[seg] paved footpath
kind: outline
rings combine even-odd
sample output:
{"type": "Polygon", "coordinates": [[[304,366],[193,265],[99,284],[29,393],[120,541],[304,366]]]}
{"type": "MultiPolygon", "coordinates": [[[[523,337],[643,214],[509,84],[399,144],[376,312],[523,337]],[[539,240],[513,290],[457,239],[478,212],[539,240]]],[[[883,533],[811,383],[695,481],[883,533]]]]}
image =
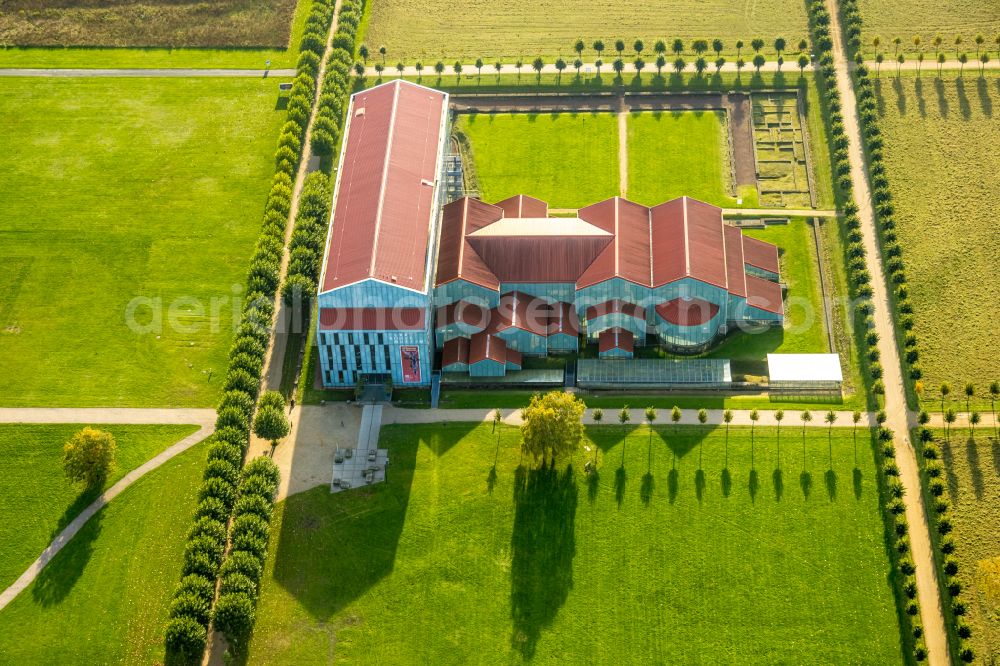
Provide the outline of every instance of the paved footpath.
{"type": "Polygon", "coordinates": [[[260,70],[256,69],[211,69],[207,68],[161,69],[146,69],[138,68],[118,69],[114,68],[104,69],[70,68],[0,68],[0,77],[72,77],[76,78],[93,77],[148,77],[171,78],[210,77],[240,77],[245,78],[294,77],[297,70],[289,69],[260,70]]]}
{"type": "Polygon", "coordinates": [[[872,275],[874,317],[879,338],[879,348],[884,371],[885,407],[888,417],[887,426],[895,431],[896,460],[900,470],[900,480],[906,490],[904,500],[915,567],[921,618],[930,666],[944,666],[951,663],[926,511],[922,500],[920,470],[916,452],[909,438],[909,429],[914,423],[913,414],[908,409],[886,278],[881,255],[866,169],[855,95],[843,39],[837,0],[825,0],[831,17],[830,32],[833,37],[833,53],[836,72],[836,86],[841,98],[855,198],[858,207],[864,246],[872,275]]]}
{"type": "Polygon", "coordinates": [[[19,423],[168,424],[191,424],[200,426],[199,430],[178,442],[137,468],[128,473],[90,504],[63,529],[19,578],[10,586],[0,593],[0,611],[4,608],[36,579],[38,575],[62,548],[66,546],[92,517],[112,500],[145,475],[202,441],[214,432],[215,410],[198,409],[56,408],[0,408],[0,423],[19,423]]]}

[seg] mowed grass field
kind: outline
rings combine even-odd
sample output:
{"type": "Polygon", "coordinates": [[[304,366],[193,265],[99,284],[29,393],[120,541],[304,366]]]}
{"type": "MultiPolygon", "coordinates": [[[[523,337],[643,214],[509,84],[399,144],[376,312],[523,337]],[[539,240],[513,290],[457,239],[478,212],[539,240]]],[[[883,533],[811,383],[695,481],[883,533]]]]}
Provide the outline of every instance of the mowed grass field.
{"type": "Polygon", "coordinates": [[[991,664],[1000,659],[1000,442],[991,428],[981,427],[973,434],[965,427],[953,427],[947,439],[943,430],[935,432],[936,440],[942,451],[945,468],[945,498],[951,502],[950,517],[954,526],[952,535],[956,544],[956,557],[959,563],[959,577],[964,589],[960,597],[968,606],[966,620],[973,630],[973,648],[980,663],[991,664]]]}
{"type": "Polygon", "coordinates": [[[262,3],[249,0],[216,0],[212,2],[185,2],[178,0],[143,0],[139,2],[127,2],[123,0],[95,0],[83,3],[68,3],[51,0],[5,0],[0,18],[0,42],[6,45],[140,47],[287,47],[297,0],[270,0],[262,3]]]}
{"type": "MultiPolygon", "coordinates": [[[[632,112],[627,118],[629,163],[628,168],[628,198],[644,205],[655,205],[680,196],[688,196],[720,206],[735,207],[736,199],[730,195],[731,167],[727,146],[727,119],[724,111],[632,112]]],[[[745,200],[744,205],[755,205],[756,191],[750,188],[754,201],[745,200]]]]}
{"type": "Polygon", "coordinates": [[[613,113],[586,113],[531,114],[523,113],[460,114],[454,128],[468,136],[483,200],[492,203],[517,194],[526,194],[546,201],[551,208],[579,208],[619,194],[618,145],[617,119],[613,113]]]}
{"type": "MultiPolygon", "coordinates": [[[[3,455],[0,459],[0,476],[12,490],[0,508],[0,590],[14,582],[51,541],[56,534],[67,525],[88,505],[97,498],[99,492],[67,481],[62,468],[63,446],[83,425],[0,425],[0,439],[3,455]]],[[[117,466],[101,490],[108,488],[126,474],[178,441],[197,430],[195,426],[173,425],[109,425],[96,427],[114,434],[117,446],[117,466]]]]}
{"type": "Polygon", "coordinates": [[[1000,274],[996,271],[1000,233],[994,202],[1000,187],[1000,123],[995,119],[1000,98],[1000,81],[995,74],[981,80],[970,72],[962,81],[949,74],[943,82],[926,73],[923,79],[884,77],[879,82],[887,175],[894,193],[898,235],[903,248],[914,308],[915,330],[921,342],[925,386],[936,388],[944,380],[961,387],[969,380],[976,384],[981,397],[991,381],[1000,379],[1000,357],[997,353],[996,322],[1000,274]]]}
{"type": "Polygon", "coordinates": [[[783,35],[792,46],[807,35],[805,4],[794,0],[761,0],[751,3],[734,3],[723,0],[684,0],[668,3],[623,3],[612,0],[548,2],[539,3],[517,2],[487,4],[471,0],[419,2],[415,0],[386,0],[372,4],[366,41],[371,46],[386,45],[390,62],[483,57],[488,63],[499,57],[507,62],[522,57],[528,62],[536,56],[575,56],[572,45],[580,37],[587,43],[588,61],[597,57],[590,47],[595,39],[603,39],[607,47],[603,57],[609,63],[614,57],[613,45],[616,39],[624,39],[630,51],[635,38],[643,38],[648,53],[657,39],[683,38],[689,50],[691,40],[720,38],[727,44],[726,52],[736,53],[735,42],[741,39],[748,45],[754,37],[766,39],[768,52],[773,52],[773,39],[783,35]]]}
{"type": "Polygon", "coordinates": [[[213,404],[220,387],[248,260],[256,238],[273,168],[273,153],[284,112],[275,109],[276,91],[272,81],[249,79],[10,79],[4,79],[4,94],[0,100],[0,138],[6,153],[5,176],[0,183],[0,342],[0,405],[201,406],[213,404]]]}
{"type": "Polygon", "coordinates": [[[994,58],[996,49],[993,40],[1000,31],[1000,4],[991,1],[970,3],[959,0],[909,0],[905,2],[887,2],[883,0],[858,0],[864,24],[865,51],[875,55],[872,40],[876,35],[881,37],[882,44],[881,49],[893,49],[892,41],[896,36],[902,39],[901,48],[915,53],[916,49],[912,41],[914,35],[921,35],[924,50],[929,53],[928,62],[934,61],[932,41],[935,35],[941,35],[947,56],[953,59],[957,57],[953,46],[956,36],[962,36],[964,44],[962,49],[974,55],[975,51],[974,37],[982,33],[987,39],[987,45],[992,44],[994,58]]]}
{"type": "Polygon", "coordinates": [[[43,569],[36,581],[0,613],[0,654],[4,663],[145,664],[163,663],[163,635],[170,599],[180,574],[184,545],[205,463],[206,444],[199,444],[138,481],[90,520],[76,537],[43,569]]]}
{"type": "Polygon", "coordinates": [[[324,487],[291,497],[278,506],[249,664],[323,663],[461,663],[483,661],[550,663],[900,663],[903,655],[876,483],[874,459],[866,432],[859,433],[857,463],[849,430],[834,433],[831,459],[824,428],[810,430],[804,458],[797,428],[785,428],[782,435],[780,475],[774,429],[757,429],[752,447],[749,429],[733,429],[727,445],[723,429],[657,427],[649,449],[647,428],[632,429],[623,447],[619,427],[590,428],[588,434],[600,449],[599,477],[592,482],[581,470],[591,451],[577,453],[568,472],[565,459],[550,470],[520,468],[516,429],[503,427],[500,447],[485,423],[385,427],[381,441],[393,460],[386,484],[333,495],[324,487]]]}

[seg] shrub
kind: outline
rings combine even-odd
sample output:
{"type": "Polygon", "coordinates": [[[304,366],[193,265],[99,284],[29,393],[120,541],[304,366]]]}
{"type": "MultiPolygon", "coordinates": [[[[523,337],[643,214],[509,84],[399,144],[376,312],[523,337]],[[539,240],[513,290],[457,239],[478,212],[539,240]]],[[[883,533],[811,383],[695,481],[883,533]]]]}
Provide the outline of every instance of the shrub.
{"type": "Polygon", "coordinates": [[[903,591],[907,598],[911,599],[915,599],[917,594],[917,586],[915,581],[911,579],[906,582],[903,586],[903,591]]]}
{"type": "Polygon", "coordinates": [[[236,593],[246,594],[252,598],[256,598],[258,592],[256,582],[252,580],[248,577],[239,573],[231,573],[223,577],[220,586],[220,595],[224,595],[236,593]]]}
{"type": "Polygon", "coordinates": [[[243,575],[254,581],[259,581],[261,576],[262,570],[261,563],[259,559],[251,553],[240,550],[232,550],[227,557],[222,567],[222,573],[226,576],[236,573],[243,575]]]}
{"type": "Polygon", "coordinates": [[[257,495],[264,498],[269,501],[272,501],[277,486],[268,479],[260,475],[245,476],[240,484],[239,488],[241,496],[257,495]]]}
{"type": "Polygon", "coordinates": [[[915,567],[913,562],[910,558],[906,557],[904,558],[900,558],[899,565],[899,569],[904,575],[911,576],[915,573],[915,567]]]}
{"type": "Polygon", "coordinates": [[[297,64],[297,70],[309,73],[313,78],[317,75],[320,65],[320,57],[311,51],[303,51],[300,55],[297,64]]]}
{"type": "Polygon", "coordinates": [[[248,635],[252,629],[255,618],[254,604],[250,596],[240,593],[232,593],[220,597],[217,602],[213,616],[213,626],[224,634],[232,642],[237,642],[248,635]]]}
{"type": "Polygon", "coordinates": [[[233,408],[220,409],[217,416],[216,427],[219,429],[233,428],[239,430],[246,431],[249,423],[246,415],[240,410],[233,408]]]}
{"type": "Polygon", "coordinates": [[[899,554],[903,555],[909,552],[910,548],[910,543],[909,538],[904,536],[896,540],[896,549],[899,554]]]}
{"type": "Polygon", "coordinates": [[[941,514],[946,512],[950,509],[950,504],[947,499],[941,498],[937,498],[934,503],[934,509],[937,513],[941,514]]]}
{"type": "Polygon", "coordinates": [[[937,497],[943,494],[945,488],[943,482],[939,479],[935,479],[929,483],[929,490],[933,496],[937,497]]]}
{"type": "Polygon", "coordinates": [[[965,615],[967,611],[967,606],[964,601],[956,600],[952,604],[952,611],[954,615],[961,617],[965,615]]]}
{"type": "Polygon", "coordinates": [[[297,301],[301,302],[304,306],[311,302],[311,299],[316,290],[316,285],[312,278],[306,275],[300,274],[290,274],[286,279],[281,292],[284,303],[291,304],[297,301]]]}
{"type": "Polygon", "coordinates": [[[204,554],[210,558],[217,566],[221,564],[224,547],[224,541],[221,542],[209,536],[197,536],[188,541],[185,546],[185,557],[199,553],[204,554]]]}
{"type": "Polygon", "coordinates": [[[182,570],[182,575],[185,576],[193,574],[201,576],[210,580],[214,580],[217,576],[218,572],[218,566],[209,555],[203,552],[197,551],[190,552],[186,550],[184,564],[182,570]]]}
{"type": "Polygon", "coordinates": [[[204,474],[204,479],[218,478],[223,480],[232,485],[237,483],[239,472],[236,466],[227,461],[221,460],[212,460],[207,465],[204,474]]]}
{"type": "Polygon", "coordinates": [[[226,537],[226,527],[224,523],[216,518],[211,516],[206,516],[197,519],[195,523],[188,532],[187,538],[191,540],[202,537],[210,538],[217,543],[225,543],[226,537]]]}
{"type": "Polygon", "coordinates": [[[951,532],[953,528],[952,524],[949,518],[943,516],[938,519],[937,526],[938,533],[942,535],[945,535],[951,532]]]}
{"type": "Polygon", "coordinates": [[[209,457],[215,459],[224,459],[231,460],[238,468],[241,464],[242,460],[242,453],[247,443],[248,437],[247,431],[241,429],[229,427],[216,431],[215,436],[216,444],[224,444],[236,449],[239,455],[237,460],[232,460],[230,452],[221,452],[217,455],[212,456],[212,451],[214,447],[210,451],[209,457]]]}
{"type": "Polygon", "coordinates": [[[972,633],[971,628],[964,620],[957,620],[956,623],[957,633],[960,638],[965,639],[970,638],[972,633]]]}
{"type": "Polygon", "coordinates": [[[905,504],[902,500],[898,498],[893,498],[887,505],[887,510],[894,515],[899,515],[905,512],[905,504]]]}
{"type": "Polygon", "coordinates": [[[939,459],[940,455],[940,450],[937,445],[931,442],[929,442],[924,445],[923,450],[923,454],[925,458],[931,460],[935,460],[939,459]]]}
{"type": "Polygon", "coordinates": [[[273,505],[266,497],[256,494],[244,494],[239,497],[234,506],[233,511],[235,515],[255,515],[265,522],[269,521],[272,514],[273,505]]]}
{"type": "Polygon", "coordinates": [[[961,582],[954,578],[949,578],[947,581],[947,587],[949,594],[952,598],[959,596],[962,590],[962,586],[961,582]]]}
{"type": "Polygon", "coordinates": [[[320,128],[313,131],[311,136],[313,151],[321,155],[329,155],[333,153],[336,147],[337,139],[329,130],[320,128]]]}
{"type": "Polygon", "coordinates": [[[256,515],[252,514],[237,516],[234,520],[231,529],[231,534],[234,539],[240,535],[251,535],[265,541],[269,538],[269,524],[256,515]]]}
{"type": "Polygon", "coordinates": [[[917,642],[914,647],[914,659],[918,662],[922,662],[926,660],[928,655],[926,646],[921,642],[917,642]]]}
{"type": "Polygon", "coordinates": [[[901,516],[900,515],[894,525],[894,530],[897,536],[900,537],[905,536],[908,532],[908,526],[905,520],[905,517],[901,516]]]}
{"type": "Polygon", "coordinates": [[[185,594],[190,594],[198,596],[204,599],[210,603],[214,599],[215,589],[214,582],[203,576],[195,574],[191,574],[183,577],[175,593],[175,598],[185,594]]]}
{"type": "Polygon", "coordinates": [[[188,617],[193,619],[201,625],[207,626],[210,616],[210,602],[199,595],[186,593],[175,596],[169,607],[169,617],[173,618],[188,617]]]}
{"type": "Polygon", "coordinates": [[[952,557],[946,557],[943,564],[943,569],[946,574],[952,576],[957,575],[959,567],[956,559],[952,557]]]}
{"type": "Polygon", "coordinates": [[[191,617],[175,617],[168,622],[165,633],[165,645],[168,653],[184,663],[201,662],[201,658],[204,652],[207,636],[206,628],[191,617]]]}
{"type": "Polygon", "coordinates": [[[255,397],[258,391],[259,379],[255,377],[248,372],[239,368],[235,369],[231,368],[227,374],[224,386],[225,391],[237,390],[242,391],[250,395],[255,397]]]}
{"type": "Polygon", "coordinates": [[[924,468],[929,478],[936,478],[940,477],[943,472],[943,467],[939,462],[935,461],[927,462],[924,468]]]}
{"type": "Polygon", "coordinates": [[[919,606],[915,600],[911,600],[907,602],[905,609],[906,613],[913,618],[919,614],[919,606]]]}
{"type": "Polygon", "coordinates": [[[950,536],[946,536],[940,540],[940,548],[942,553],[946,554],[950,554],[954,553],[955,549],[955,544],[954,539],[950,536]]]}
{"type": "Polygon", "coordinates": [[[253,399],[248,393],[238,390],[234,390],[225,392],[219,404],[219,409],[235,409],[243,413],[249,419],[252,414],[254,407],[254,403],[253,399]]]}
{"type": "Polygon", "coordinates": [[[251,533],[241,533],[232,537],[232,547],[252,554],[262,561],[266,558],[267,550],[267,540],[251,533]]]}
{"type": "Polygon", "coordinates": [[[905,489],[902,484],[898,479],[892,478],[888,480],[887,486],[890,496],[895,497],[902,497],[905,493],[905,489]]]}
{"type": "Polygon", "coordinates": [[[280,471],[275,463],[269,457],[260,456],[248,462],[243,471],[243,477],[260,476],[276,487],[280,480],[280,471]]]}
{"type": "Polygon", "coordinates": [[[207,497],[200,502],[196,508],[194,516],[196,521],[205,518],[214,520],[223,523],[229,518],[229,513],[222,501],[215,497],[207,497]]]}
{"type": "Polygon", "coordinates": [[[895,477],[899,476],[899,469],[897,464],[893,461],[888,461],[883,464],[883,471],[886,476],[891,476],[895,477]]]}
{"type": "Polygon", "coordinates": [[[201,503],[208,498],[216,498],[226,507],[227,513],[231,510],[236,497],[236,488],[231,484],[219,478],[213,478],[205,480],[198,492],[198,498],[201,503]]]}

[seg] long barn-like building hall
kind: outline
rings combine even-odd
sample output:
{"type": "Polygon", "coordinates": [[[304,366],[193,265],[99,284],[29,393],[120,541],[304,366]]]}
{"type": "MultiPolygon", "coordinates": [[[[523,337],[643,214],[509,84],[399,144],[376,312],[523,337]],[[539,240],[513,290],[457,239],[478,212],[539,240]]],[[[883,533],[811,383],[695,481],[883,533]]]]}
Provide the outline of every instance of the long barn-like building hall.
{"type": "Polygon", "coordinates": [[[318,346],[324,386],[353,386],[361,379],[390,377],[397,386],[427,386],[437,351],[442,371],[467,373],[475,377],[496,377],[521,368],[525,356],[581,351],[588,344],[601,359],[632,358],[638,348],[652,343],[676,352],[701,352],[735,327],[782,325],[784,312],[777,248],[723,222],[722,209],[684,196],[650,208],[616,196],[580,209],[575,217],[549,217],[547,203],[522,195],[491,204],[469,197],[443,202],[442,171],[448,138],[448,95],[406,81],[393,81],[355,94],[351,100],[335,190],[333,214],[319,290],[318,346]]]}

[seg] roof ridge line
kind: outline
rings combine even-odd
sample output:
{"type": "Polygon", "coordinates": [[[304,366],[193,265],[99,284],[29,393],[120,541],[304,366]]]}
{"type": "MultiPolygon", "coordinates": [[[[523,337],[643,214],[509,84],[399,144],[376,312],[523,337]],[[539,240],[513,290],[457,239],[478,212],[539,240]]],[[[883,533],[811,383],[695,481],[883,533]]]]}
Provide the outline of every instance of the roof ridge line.
{"type": "Polygon", "coordinates": [[[387,139],[385,159],[380,183],[379,202],[376,214],[372,253],[369,268],[369,277],[374,279],[374,267],[378,256],[380,227],[385,198],[387,177],[388,175],[395,129],[395,120],[398,104],[400,87],[397,83],[394,87],[392,111],[389,120],[389,131],[387,139]]]}

